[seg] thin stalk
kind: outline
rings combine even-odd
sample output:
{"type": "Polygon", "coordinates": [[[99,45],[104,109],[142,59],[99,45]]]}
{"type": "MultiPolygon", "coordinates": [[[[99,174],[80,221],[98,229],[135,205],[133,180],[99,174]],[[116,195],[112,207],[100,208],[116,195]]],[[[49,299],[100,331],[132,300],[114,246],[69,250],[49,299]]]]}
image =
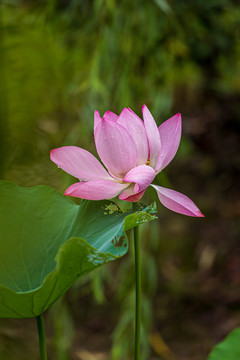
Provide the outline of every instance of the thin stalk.
{"type": "Polygon", "coordinates": [[[135,281],[136,303],[135,324],[135,360],[140,360],[140,348],[141,326],[141,272],[140,251],[139,230],[139,226],[138,226],[134,228],[134,238],[135,260],[135,281]]]}
{"type": "Polygon", "coordinates": [[[36,317],[37,321],[38,332],[39,340],[40,360],[47,360],[47,356],[46,341],[45,329],[44,324],[44,320],[42,314],[36,317]]]}

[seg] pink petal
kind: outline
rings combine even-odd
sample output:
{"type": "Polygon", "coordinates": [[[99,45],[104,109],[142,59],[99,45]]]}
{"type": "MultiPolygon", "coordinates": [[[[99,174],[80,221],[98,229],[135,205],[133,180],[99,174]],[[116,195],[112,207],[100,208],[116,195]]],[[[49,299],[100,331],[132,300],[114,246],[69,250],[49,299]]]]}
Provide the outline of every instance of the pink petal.
{"type": "Polygon", "coordinates": [[[95,132],[95,141],[97,150],[100,157],[102,161],[109,170],[111,174],[121,179],[123,178],[128,171],[136,165],[136,148],[132,138],[126,129],[116,122],[103,118],[99,124],[95,132]]]}
{"type": "Polygon", "coordinates": [[[124,189],[130,185],[128,184],[121,184],[113,181],[105,180],[92,180],[92,181],[76,183],[67,188],[64,195],[76,197],[84,199],[93,200],[98,200],[111,199],[117,196],[124,189]]]}
{"type": "Polygon", "coordinates": [[[145,165],[139,165],[139,166],[132,168],[125,176],[123,180],[123,181],[128,182],[135,183],[134,190],[135,193],[139,192],[146,189],[151,183],[155,177],[155,171],[152,167],[145,165]]]}
{"type": "Polygon", "coordinates": [[[109,120],[116,121],[118,120],[118,116],[114,113],[108,110],[108,112],[107,110],[103,116],[105,119],[109,120]]]}
{"type": "Polygon", "coordinates": [[[112,179],[111,177],[101,164],[92,154],[85,150],[81,148],[74,146],[64,146],[66,147],[61,147],[50,151],[50,156],[51,160],[59,167],[68,173],[77,178],[81,180],[87,181],[97,179],[112,179]]]}
{"type": "Polygon", "coordinates": [[[134,188],[135,187],[131,186],[126,189],[119,195],[119,199],[131,202],[138,202],[142,197],[145,192],[145,190],[142,191],[137,193],[134,192],[134,188]]]}
{"type": "Polygon", "coordinates": [[[178,113],[172,117],[161,124],[158,129],[159,131],[161,142],[161,150],[157,162],[156,169],[158,173],[169,164],[174,157],[178,149],[181,137],[181,114],[178,113]]]}
{"type": "Polygon", "coordinates": [[[159,156],[161,143],[159,134],[157,126],[154,119],[151,114],[146,105],[143,105],[142,110],[144,121],[147,136],[148,140],[149,148],[150,166],[151,166],[155,169],[158,157],[159,156]]]}
{"type": "Polygon", "coordinates": [[[117,122],[125,128],[132,137],[136,147],[137,153],[137,160],[136,164],[139,165],[144,164],[147,162],[148,158],[148,143],[145,128],[142,120],[130,109],[124,108],[118,118],[117,122]]]}
{"type": "MultiPolygon", "coordinates": [[[[103,117],[108,120],[117,121],[118,117],[116,114],[110,111],[106,111],[103,117]]],[[[94,116],[94,133],[98,125],[101,121],[102,120],[98,111],[96,110],[95,109],[94,116]]]]}
{"type": "Polygon", "coordinates": [[[204,217],[204,216],[198,208],[193,202],[193,201],[186,196],[176,191],[159,186],[153,185],[151,185],[157,192],[160,201],[164,206],[173,211],[179,213],[190,216],[199,217],[204,217]]]}
{"type": "Polygon", "coordinates": [[[94,133],[98,125],[101,121],[102,120],[98,111],[96,110],[94,113],[94,133]]]}

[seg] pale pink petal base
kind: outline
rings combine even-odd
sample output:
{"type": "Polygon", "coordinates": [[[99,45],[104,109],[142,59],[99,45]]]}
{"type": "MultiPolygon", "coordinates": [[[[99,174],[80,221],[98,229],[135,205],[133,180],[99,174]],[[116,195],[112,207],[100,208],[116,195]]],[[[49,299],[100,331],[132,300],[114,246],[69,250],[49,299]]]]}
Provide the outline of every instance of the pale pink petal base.
{"type": "Polygon", "coordinates": [[[179,213],[189,216],[198,217],[204,217],[204,216],[198,208],[191,199],[190,199],[186,196],[176,191],[159,186],[153,185],[151,185],[157,192],[159,200],[164,206],[173,211],[179,213]]]}
{"type": "Polygon", "coordinates": [[[111,199],[115,197],[122,191],[130,185],[128,184],[121,184],[113,181],[103,180],[92,180],[94,181],[82,182],[76,183],[67,188],[64,195],[76,197],[84,199],[93,200],[98,200],[111,199]]]}

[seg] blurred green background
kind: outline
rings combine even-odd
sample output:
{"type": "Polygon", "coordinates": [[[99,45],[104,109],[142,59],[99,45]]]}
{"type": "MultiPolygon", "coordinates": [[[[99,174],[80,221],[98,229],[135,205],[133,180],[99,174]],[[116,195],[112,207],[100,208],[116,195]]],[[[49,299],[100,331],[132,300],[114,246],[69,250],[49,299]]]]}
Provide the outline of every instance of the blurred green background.
{"type": "MultiPolygon", "coordinates": [[[[24,186],[48,184],[62,191],[74,180],[49,161],[49,149],[65,145],[78,145],[96,154],[93,138],[93,115],[96,108],[102,116],[107,109],[119,114],[124,106],[129,107],[141,117],[141,107],[145,102],[159,124],[177,112],[183,113],[183,135],[179,151],[171,164],[156,178],[156,183],[179,190],[193,199],[205,215],[204,219],[189,218],[169,211],[158,202],[159,220],[141,227],[142,247],[143,301],[142,360],[204,360],[212,346],[219,341],[232,329],[240,325],[240,197],[238,189],[240,178],[240,111],[239,105],[240,83],[240,44],[239,40],[240,8],[237,1],[229,0],[121,0],[1,0],[0,8],[0,177],[24,186]]],[[[134,292],[132,248],[130,253],[122,259],[100,269],[77,284],[45,316],[47,325],[49,358],[59,360],[132,360],[134,292]]],[[[38,350],[35,320],[16,320],[0,319],[0,360],[38,359],[38,350]]],[[[142,200],[147,203],[157,199],[150,190],[142,200]]]]}

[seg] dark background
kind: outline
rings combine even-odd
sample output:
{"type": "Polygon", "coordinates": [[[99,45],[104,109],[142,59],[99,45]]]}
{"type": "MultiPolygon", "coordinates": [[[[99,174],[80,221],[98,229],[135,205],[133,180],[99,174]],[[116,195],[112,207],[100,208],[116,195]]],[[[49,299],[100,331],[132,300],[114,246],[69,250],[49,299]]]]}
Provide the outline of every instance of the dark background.
{"type": "MultiPolygon", "coordinates": [[[[240,82],[240,46],[239,39],[240,9],[237,1],[225,0],[121,0],[52,0],[24,1],[10,0],[0,2],[0,177],[24,186],[48,184],[62,192],[74,180],[49,161],[49,149],[65,145],[78,145],[96,154],[93,138],[93,115],[96,108],[102,116],[107,109],[119,114],[124,106],[128,106],[140,116],[142,103],[148,106],[158,124],[178,112],[182,113],[183,135],[180,148],[174,160],[156,179],[158,184],[172,188],[189,196],[205,215],[205,219],[191,218],[170,212],[157,201],[159,219],[141,227],[143,291],[142,359],[185,360],[205,360],[213,345],[223,339],[229,331],[240,325],[240,198],[239,194],[240,144],[240,111],[239,105],[240,82]]],[[[134,293],[132,243],[130,234],[130,253],[122,259],[100,269],[82,280],[69,291],[63,299],[52,307],[45,316],[47,327],[49,358],[59,360],[132,360],[134,293]]],[[[38,347],[35,321],[0,319],[0,360],[38,359],[38,347]]],[[[157,199],[150,189],[142,199],[147,204],[157,199]]]]}

